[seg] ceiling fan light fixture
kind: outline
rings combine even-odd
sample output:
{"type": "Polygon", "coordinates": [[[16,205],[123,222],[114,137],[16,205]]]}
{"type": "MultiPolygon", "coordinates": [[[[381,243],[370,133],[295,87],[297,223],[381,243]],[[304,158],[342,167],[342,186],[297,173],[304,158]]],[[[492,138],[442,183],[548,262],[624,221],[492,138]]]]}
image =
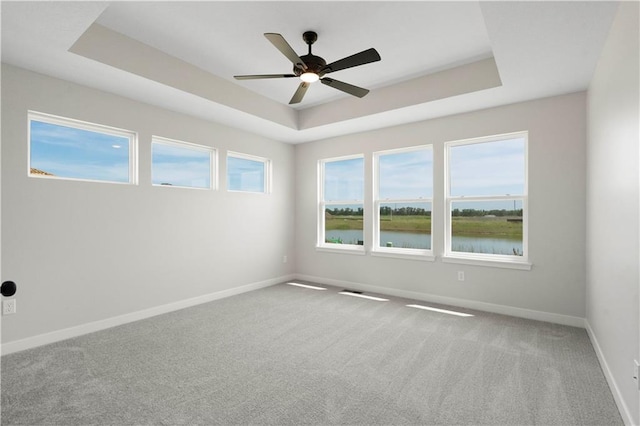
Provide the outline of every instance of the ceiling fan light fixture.
{"type": "Polygon", "coordinates": [[[312,54],[312,45],[317,39],[317,33],[307,30],[303,35],[303,39],[308,46],[308,54],[300,56],[295,52],[281,34],[273,33],[265,33],[264,35],[293,65],[293,74],[234,75],[234,79],[243,80],[299,77],[301,81],[289,104],[300,103],[311,83],[319,81],[323,84],[351,95],[361,98],[367,94],[369,90],[326,77],[326,74],[382,60],[375,49],[371,48],[328,64],[323,58],[312,54]]]}
{"type": "Polygon", "coordinates": [[[300,79],[304,82],[308,83],[312,83],[318,81],[319,79],[319,75],[313,72],[306,72],[300,75],[300,79]]]}

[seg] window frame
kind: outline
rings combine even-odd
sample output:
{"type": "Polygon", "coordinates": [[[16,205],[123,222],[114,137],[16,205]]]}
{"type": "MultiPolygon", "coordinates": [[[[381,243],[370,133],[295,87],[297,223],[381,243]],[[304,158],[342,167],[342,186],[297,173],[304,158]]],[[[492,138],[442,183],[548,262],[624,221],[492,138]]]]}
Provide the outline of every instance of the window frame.
{"type": "Polygon", "coordinates": [[[155,187],[180,188],[184,189],[207,190],[217,190],[217,150],[212,147],[192,143],[163,137],[155,135],[152,135],[151,142],[151,159],[150,163],[151,169],[151,185],[155,187]],[[153,155],[154,143],[182,148],[191,149],[195,151],[201,151],[208,152],[210,160],[209,161],[210,166],[209,177],[209,187],[205,188],[190,186],[175,185],[153,184],[153,155]]]}
{"type": "Polygon", "coordinates": [[[227,192],[236,193],[263,194],[270,194],[272,190],[271,186],[272,162],[270,159],[263,157],[231,151],[227,151],[226,160],[226,188],[227,192]],[[229,157],[264,163],[264,186],[263,191],[253,191],[233,189],[229,189],[229,157]]]}
{"type": "Polygon", "coordinates": [[[444,148],[444,245],[443,262],[468,264],[486,266],[495,266],[505,268],[530,270],[532,265],[529,260],[529,246],[528,241],[529,225],[528,174],[528,130],[510,133],[445,142],[444,148]],[[463,196],[465,195],[451,196],[451,190],[450,162],[451,156],[450,151],[452,147],[502,141],[511,139],[524,139],[524,177],[523,194],[510,195],[463,196]],[[483,202],[500,201],[514,201],[521,201],[523,213],[522,221],[523,233],[522,237],[523,255],[521,256],[491,254],[487,253],[469,253],[452,251],[452,215],[451,217],[453,203],[462,201],[467,202],[479,201],[483,202]]]}
{"type": "Polygon", "coordinates": [[[371,255],[378,256],[408,258],[432,261],[435,260],[433,249],[433,205],[434,191],[433,184],[435,163],[434,154],[434,149],[432,144],[422,145],[373,152],[373,239],[371,247],[371,255]],[[380,199],[380,157],[387,155],[399,154],[423,150],[429,150],[431,154],[432,170],[431,168],[432,193],[430,198],[392,198],[380,199]],[[427,202],[431,204],[431,230],[430,234],[431,242],[431,249],[411,249],[399,247],[384,247],[380,246],[380,208],[381,204],[394,203],[423,203],[427,202]]]}
{"type": "Polygon", "coordinates": [[[137,132],[115,127],[55,115],[51,114],[28,110],[27,115],[27,175],[31,178],[36,178],[102,183],[125,185],[138,185],[138,136],[137,132]],[[31,173],[31,153],[32,149],[31,144],[31,124],[33,121],[40,122],[57,126],[70,128],[113,136],[126,138],[129,140],[128,159],[128,176],[129,178],[127,182],[121,182],[109,180],[91,179],[51,175],[35,174],[31,173]]]}
{"type": "Polygon", "coordinates": [[[317,167],[318,200],[317,219],[317,229],[316,250],[337,253],[346,253],[360,255],[366,255],[365,248],[367,244],[365,232],[365,227],[367,211],[364,198],[365,196],[366,186],[364,182],[365,174],[365,169],[363,172],[363,199],[359,200],[324,200],[325,165],[328,163],[356,159],[362,159],[363,163],[363,169],[365,165],[365,158],[364,154],[355,154],[351,155],[328,158],[318,160],[317,167]],[[363,245],[343,244],[327,243],[325,236],[325,211],[327,205],[353,205],[361,203],[363,211],[363,245]]]}

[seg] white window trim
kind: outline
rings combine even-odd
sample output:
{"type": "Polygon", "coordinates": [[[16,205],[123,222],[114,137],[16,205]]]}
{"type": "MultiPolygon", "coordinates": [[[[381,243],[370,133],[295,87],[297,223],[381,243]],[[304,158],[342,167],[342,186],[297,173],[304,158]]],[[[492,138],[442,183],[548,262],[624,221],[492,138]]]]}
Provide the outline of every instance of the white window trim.
{"type": "MultiPolygon", "coordinates": [[[[367,243],[365,239],[363,246],[348,244],[335,244],[325,242],[325,213],[326,205],[346,205],[361,204],[363,209],[363,224],[365,223],[366,211],[366,207],[363,200],[354,200],[328,201],[324,200],[324,172],[326,163],[340,161],[355,159],[362,159],[364,164],[365,158],[363,154],[345,156],[329,158],[319,160],[317,164],[318,201],[317,221],[317,227],[316,250],[322,252],[345,253],[361,255],[366,254],[365,246],[367,243]]],[[[363,241],[365,238],[363,225],[363,241]]]]}
{"type": "MultiPolygon", "coordinates": [[[[371,247],[371,252],[372,256],[390,257],[434,261],[435,257],[433,253],[433,193],[431,198],[403,199],[379,199],[379,160],[380,156],[403,153],[428,149],[432,152],[432,164],[434,163],[433,152],[433,147],[431,144],[373,152],[373,195],[374,199],[373,208],[373,239],[371,247]],[[391,203],[419,203],[422,202],[430,202],[432,207],[431,214],[431,249],[410,249],[395,247],[383,247],[379,246],[380,236],[380,204],[391,203]]],[[[432,183],[434,172],[432,168],[432,183]]]]}
{"type": "Polygon", "coordinates": [[[270,194],[272,191],[272,169],[272,163],[270,159],[266,158],[242,153],[231,151],[227,151],[226,178],[227,192],[236,193],[259,194],[270,194]],[[228,158],[231,157],[264,163],[264,191],[252,191],[236,190],[232,190],[228,188],[228,158]]]}
{"type": "Polygon", "coordinates": [[[445,225],[444,240],[444,253],[441,260],[446,263],[458,263],[482,266],[489,266],[513,269],[531,270],[532,266],[529,260],[528,244],[529,222],[528,193],[528,131],[523,131],[504,134],[447,142],[444,145],[444,166],[445,204],[444,221],[445,225]],[[513,195],[487,196],[450,196],[449,160],[451,147],[481,143],[496,142],[523,137],[524,141],[525,168],[524,173],[524,187],[523,194],[513,195]],[[496,201],[499,200],[521,200],[523,211],[523,255],[519,256],[453,252],[451,248],[451,207],[453,202],[460,201],[496,201]]]}
{"type": "Polygon", "coordinates": [[[138,185],[138,137],[137,133],[129,130],[73,119],[35,111],[28,110],[27,115],[27,139],[28,143],[27,156],[27,175],[32,178],[89,182],[128,185],[138,185]],[[114,181],[54,176],[31,174],[31,121],[36,121],[61,126],[121,137],[129,139],[129,166],[128,168],[129,182],[118,182],[114,181]]]}
{"type": "Polygon", "coordinates": [[[170,188],[192,189],[199,190],[217,190],[217,150],[214,148],[206,146],[178,140],[171,139],[153,135],[151,143],[151,180],[152,186],[170,188]],[[153,144],[155,143],[200,151],[208,152],[210,157],[209,188],[203,188],[188,186],[153,184],[153,144]]]}

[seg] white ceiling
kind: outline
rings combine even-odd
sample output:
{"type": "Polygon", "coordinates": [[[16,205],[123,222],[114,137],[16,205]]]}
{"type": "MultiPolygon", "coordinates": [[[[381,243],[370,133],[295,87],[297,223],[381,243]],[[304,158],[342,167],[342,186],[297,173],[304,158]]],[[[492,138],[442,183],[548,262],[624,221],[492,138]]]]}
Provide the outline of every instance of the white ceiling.
{"type": "Polygon", "coordinates": [[[278,140],[296,143],[587,89],[617,7],[617,2],[438,2],[422,1],[400,2],[318,2],[296,1],[272,2],[145,2],[2,2],[2,61],[10,64],[188,114],[247,130],[278,140]],[[330,77],[372,90],[361,100],[321,84],[312,85],[301,104],[294,107],[287,105],[298,84],[296,79],[236,81],[233,74],[291,73],[292,64],[261,35],[266,32],[280,32],[299,55],[307,54],[301,34],[308,29],[319,33],[312,52],[330,62],[374,46],[383,61],[337,72],[330,77]]]}

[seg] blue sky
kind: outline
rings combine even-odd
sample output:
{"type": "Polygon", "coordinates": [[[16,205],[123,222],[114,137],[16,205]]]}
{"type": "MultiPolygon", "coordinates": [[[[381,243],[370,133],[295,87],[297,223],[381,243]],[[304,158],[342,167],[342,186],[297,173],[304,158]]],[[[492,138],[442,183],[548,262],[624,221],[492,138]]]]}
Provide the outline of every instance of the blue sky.
{"type": "Polygon", "coordinates": [[[30,167],[39,169],[53,174],[60,177],[121,182],[129,182],[129,142],[127,138],[41,122],[32,120],[30,130],[31,143],[30,148],[30,167]]]}
{"type": "Polygon", "coordinates": [[[227,156],[227,187],[229,190],[255,192],[265,192],[265,164],[264,162],[230,156],[227,156]]]}
{"type": "Polygon", "coordinates": [[[433,194],[433,170],[432,149],[422,149],[424,150],[404,152],[379,156],[379,199],[418,198],[432,198],[433,194]]]}
{"type": "Polygon", "coordinates": [[[344,160],[334,161],[325,163],[324,179],[324,197],[325,201],[339,201],[364,200],[364,158],[356,158],[344,160]]]}
{"type": "MultiPolygon", "coordinates": [[[[523,195],[525,184],[525,142],[522,137],[501,141],[452,146],[450,150],[451,196],[484,196],[523,195]]],[[[429,198],[433,197],[433,160],[431,148],[383,155],[379,156],[379,196],[381,200],[390,199],[402,199],[429,198]]],[[[362,200],[364,196],[364,158],[325,162],[325,202],[362,200]]],[[[490,209],[513,209],[513,200],[499,203],[459,204],[465,208],[490,209]]],[[[520,203],[516,203],[516,208],[521,208],[520,203]]]]}
{"type": "MultiPolygon", "coordinates": [[[[31,125],[30,166],[61,177],[122,182],[129,182],[129,140],[124,137],[110,135],[32,120],[31,125]]],[[[524,189],[525,141],[521,138],[494,142],[454,146],[450,147],[451,196],[523,195],[524,189]]],[[[431,149],[380,155],[379,171],[380,199],[417,198],[431,198],[433,194],[433,162],[431,149]]],[[[210,152],[154,143],[152,179],[154,184],[169,183],[178,186],[209,187],[210,166],[210,152]]],[[[364,158],[325,162],[325,201],[351,201],[364,199],[364,158]]],[[[258,192],[264,191],[264,162],[229,156],[227,160],[228,189],[258,192]]]]}
{"type": "Polygon", "coordinates": [[[202,188],[210,188],[211,174],[211,152],[192,148],[154,142],[152,145],[152,180],[153,184],[159,184],[168,183],[174,186],[178,186],[202,188]]]}
{"type": "Polygon", "coordinates": [[[525,144],[523,138],[493,142],[454,146],[450,148],[451,196],[457,196],[520,195],[524,195],[525,169],[525,144]]]}

